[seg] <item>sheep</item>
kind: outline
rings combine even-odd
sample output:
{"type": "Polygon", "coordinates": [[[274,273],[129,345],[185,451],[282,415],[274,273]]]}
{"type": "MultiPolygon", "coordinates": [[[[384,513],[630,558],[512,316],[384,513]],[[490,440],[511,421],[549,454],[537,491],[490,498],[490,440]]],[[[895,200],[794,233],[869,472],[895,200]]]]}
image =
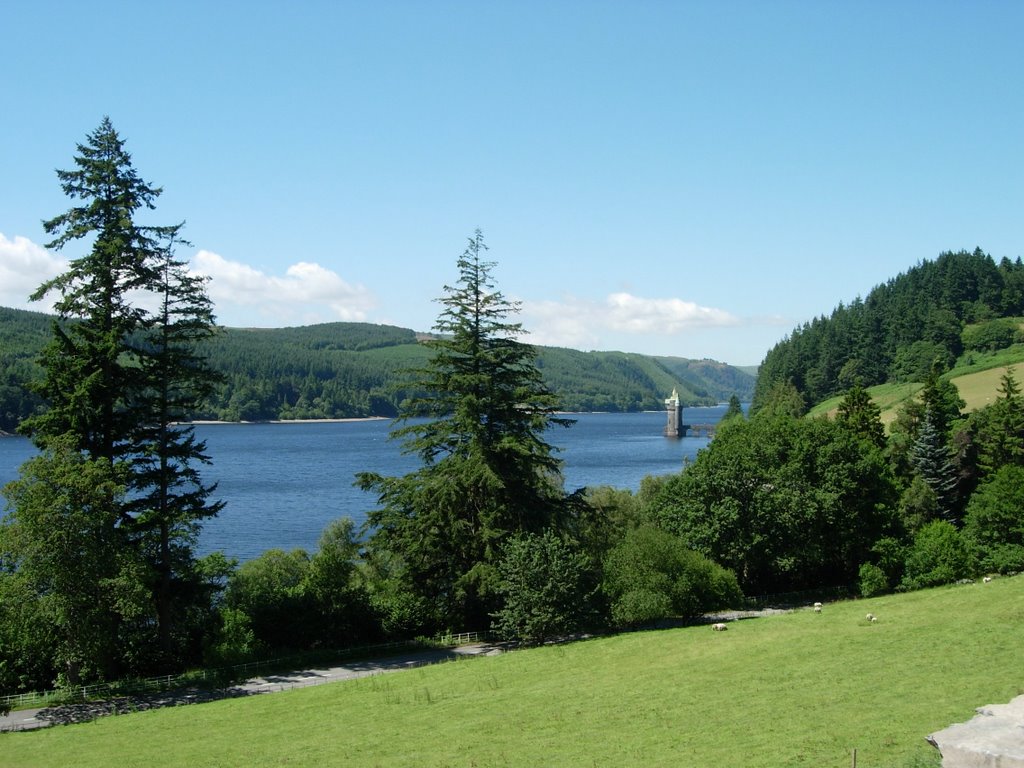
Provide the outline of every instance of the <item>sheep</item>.
{"type": "Polygon", "coordinates": [[[713,623],[712,626],[713,631],[726,631],[728,628],[725,623],[713,623]]]}
{"type": "Polygon", "coordinates": [[[822,603],[820,602],[815,602],[813,606],[813,608],[814,612],[819,613],[822,611],[822,603]]]}
{"type": "Polygon", "coordinates": [[[872,613],[868,613],[866,616],[866,620],[873,623],[877,621],[877,617],[872,613]]]}
{"type": "Polygon", "coordinates": [[[989,583],[992,581],[992,577],[990,576],[985,576],[983,579],[983,583],[989,583]]]}

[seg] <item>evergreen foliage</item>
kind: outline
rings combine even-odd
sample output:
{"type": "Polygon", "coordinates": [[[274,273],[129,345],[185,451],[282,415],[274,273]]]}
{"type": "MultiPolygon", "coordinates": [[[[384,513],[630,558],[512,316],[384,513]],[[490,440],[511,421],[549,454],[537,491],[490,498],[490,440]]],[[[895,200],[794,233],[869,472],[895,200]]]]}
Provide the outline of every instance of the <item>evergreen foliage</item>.
{"type": "Polygon", "coordinates": [[[83,203],[43,223],[47,232],[55,237],[46,247],[59,249],[77,240],[92,239],[86,254],[71,260],[67,272],[42,284],[32,297],[36,301],[55,291],[59,295],[54,305],[60,320],[78,320],[73,323],[53,323],[53,339],[44,349],[42,363],[46,375],[38,390],[47,404],[47,409],[22,426],[41,447],[66,434],[74,435],[79,449],[94,457],[116,462],[132,453],[130,437],[137,421],[135,392],[140,389],[139,352],[133,341],[144,326],[144,311],[130,303],[130,292],[149,290],[157,276],[152,262],[158,253],[157,239],[167,234],[166,228],[140,226],[135,219],[140,209],[152,208],[160,190],[142,181],[132,167],[131,158],[107,117],[84,144],[78,144],[77,170],[56,172],[66,196],[83,203]]]}
{"type": "Polygon", "coordinates": [[[941,518],[951,522],[956,519],[958,501],[957,497],[958,477],[944,434],[939,430],[932,409],[927,409],[913,446],[912,459],[916,471],[925,482],[933,495],[937,514],[941,518]]]}
{"type": "Polygon", "coordinates": [[[863,388],[855,384],[846,394],[838,409],[836,421],[881,450],[885,448],[886,442],[885,430],[881,420],[880,410],[863,388]]]}
{"type": "Polygon", "coordinates": [[[416,371],[410,391],[421,392],[404,403],[394,438],[404,441],[403,450],[420,456],[422,468],[402,477],[385,477],[368,472],[359,476],[360,486],[377,494],[382,507],[368,514],[371,547],[391,551],[403,559],[409,592],[433,600],[435,629],[457,627],[482,628],[499,606],[497,564],[506,541],[515,534],[539,533],[562,522],[568,507],[561,486],[560,464],[544,435],[551,426],[567,426],[572,422],[555,415],[556,399],[544,386],[532,348],[518,340],[522,327],[507,318],[519,309],[492,286],[491,271],[494,264],[484,260],[485,244],[478,230],[458,261],[459,280],[455,286],[445,286],[441,313],[435,327],[440,337],[428,343],[433,354],[427,365],[416,371]]]}
{"type": "Polygon", "coordinates": [[[979,561],[982,572],[1014,573],[1024,570],[1024,467],[1018,464],[1006,464],[993,474],[972,496],[966,510],[963,532],[964,539],[972,553],[979,561]]]}
{"type": "Polygon", "coordinates": [[[503,638],[533,645],[570,634],[585,624],[591,616],[593,566],[585,554],[576,550],[549,529],[540,534],[525,534],[513,536],[507,543],[498,567],[499,579],[498,592],[501,597],[501,606],[494,615],[493,629],[503,638]]]}
{"type": "Polygon", "coordinates": [[[197,348],[213,333],[213,316],[203,280],[189,275],[173,253],[182,226],[148,226],[138,222],[139,213],[152,208],[161,191],[140,179],[123,142],[106,117],[75,155],[76,170],[57,172],[65,194],[79,204],[44,223],[55,250],[82,241],[86,253],[70,261],[68,271],[38,287],[34,299],[57,293],[51,339],[40,357],[44,375],[37,389],[47,406],[20,425],[43,451],[54,477],[52,490],[41,490],[42,467],[28,463],[23,485],[12,484],[8,496],[13,511],[6,523],[19,531],[15,556],[18,578],[30,579],[39,596],[55,600],[89,590],[110,592],[116,601],[96,600],[97,610],[106,610],[105,623],[83,621],[78,628],[90,636],[73,654],[55,646],[52,659],[73,679],[80,674],[107,676],[115,669],[139,673],[181,664],[182,659],[199,657],[202,627],[210,618],[214,586],[192,552],[201,521],[219,511],[195,466],[207,459],[190,429],[174,426],[214,389],[216,378],[197,348]],[[29,553],[52,547],[45,531],[30,523],[45,492],[80,531],[82,551],[95,552],[107,570],[43,559],[27,560],[29,553]],[[84,489],[70,498],[75,452],[83,473],[108,472],[110,480],[95,487],[109,489],[100,497],[87,496],[84,489]],[[47,568],[68,568],[68,580],[47,572],[47,568]],[[144,308],[146,296],[159,307],[154,313],[144,308]]]}
{"type": "Polygon", "coordinates": [[[791,382],[810,404],[821,402],[856,383],[866,387],[894,380],[923,380],[937,360],[947,367],[964,351],[963,332],[968,325],[998,318],[1020,316],[1024,311],[1024,263],[1003,258],[998,265],[978,248],[972,252],[945,252],[933,261],[926,261],[872,290],[865,299],[858,298],[848,305],[840,304],[829,317],[822,316],[803,324],[768,352],[760,368],[753,404],[754,411],[760,407],[773,387],[780,382],[791,382]]]}
{"type": "Polygon", "coordinates": [[[970,424],[977,453],[977,466],[981,477],[990,476],[1004,466],[1024,466],[1024,401],[1012,367],[1003,376],[1000,383],[999,396],[993,404],[974,415],[970,424]]]}
{"type": "Polygon", "coordinates": [[[725,423],[732,419],[737,417],[741,418],[744,416],[740,400],[736,395],[732,395],[729,399],[727,409],[721,418],[721,422],[725,423]]]}

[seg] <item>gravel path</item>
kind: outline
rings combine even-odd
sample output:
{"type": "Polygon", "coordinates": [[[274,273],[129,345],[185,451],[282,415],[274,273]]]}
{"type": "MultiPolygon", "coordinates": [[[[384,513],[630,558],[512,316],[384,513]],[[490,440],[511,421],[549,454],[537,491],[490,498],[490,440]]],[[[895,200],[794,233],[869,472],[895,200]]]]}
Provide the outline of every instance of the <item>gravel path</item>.
{"type": "Polygon", "coordinates": [[[106,715],[124,714],[169,706],[178,706],[280,691],[392,672],[474,656],[501,654],[506,648],[501,644],[475,643],[451,648],[415,652],[376,660],[362,661],[324,668],[308,668],[281,674],[256,677],[229,688],[212,690],[192,688],[145,695],[120,697],[104,701],[60,705],[38,709],[15,710],[6,715],[0,715],[0,732],[37,729],[59,724],[86,722],[106,715]]]}
{"type": "MultiPolygon", "coordinates": [[[[475,643],[446,649],[421,651],[374,660],[362,661],[324,668],[307,668],[281,674],[256,677],[229,688],[211,690],[194,688],[143,695],[121,697],[110,700],[13,711],[6,715],[0,715],[0,732],[37,729],[59,724],[86,722],[108,715],[123,714],[168,706],[178,706],[280,691],[397,671],[474,656],[500,654],[509,648],[505,644],[475,643]]],[[[705,616],[707,622],[725,622],[785,612],[784,608],[756,611],[729,611],[705,616]]]]}

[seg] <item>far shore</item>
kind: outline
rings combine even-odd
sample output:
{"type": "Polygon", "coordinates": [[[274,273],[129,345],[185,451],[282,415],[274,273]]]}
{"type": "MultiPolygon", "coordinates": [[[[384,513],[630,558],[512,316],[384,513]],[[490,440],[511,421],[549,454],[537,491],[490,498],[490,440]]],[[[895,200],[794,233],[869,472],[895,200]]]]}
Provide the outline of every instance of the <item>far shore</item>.
{"type": "Polygon", "coordinates": [[[390,420],[390,417],[376,416],[369,417],[360,417],[317,419],[299,419],[277,420],[253,421],[198,420],[186,422],[180,424],[203,425],[226,425],[249,424],[291,424],[314,423],[339,423],[390,420]]]}

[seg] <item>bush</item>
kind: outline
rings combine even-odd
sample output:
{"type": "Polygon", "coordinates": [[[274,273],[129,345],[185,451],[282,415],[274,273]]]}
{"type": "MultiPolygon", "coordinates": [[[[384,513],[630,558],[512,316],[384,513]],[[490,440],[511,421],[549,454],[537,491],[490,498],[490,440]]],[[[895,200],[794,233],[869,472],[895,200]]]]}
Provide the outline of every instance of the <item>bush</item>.
{"type": "Polygon", "coordinates": [[[962,342],[965,350],[986,351],[993,351],[1006,348],[1021,341],[1020,319],[1011,318],[1001,318],[965,327],[961,335],[962,342]]]}
{"type": "Polygon", "coordinates": [[[213,667],[233,665],[251,660],[259,649],[248,615],[244,611],[224,606],[221,611],[221,625],[213,636],[213,640],[206,652],[204,660],[207,665],[213,667]]]}
{"type": "Polygon", "coordinates": [[[974,573],[974,561],[959,533],[953,525],[946,521],[938,520],[927,524],[919,530],[907,557],[905,575],[900,587],[905,590],[918,589],[952,583],[962,579],[971,577],[974,573]]]}
{"type": "Polygon", "coordinates": [[[670,597],[664,592],[641,588],[625,591],[613,604],[611,610],[611,619],[615,626],[637,627],[652,624],[658,620],[672,614],[672,607],[670,597]]]}
{"type": "Polygon", "coordinates": [[[710,611],[737,605],[742,601],[742,594],[734,574],[689,548],[682,539],[659,529],[647,526],[629,531],[621,542],[608,553],[604,568],[605,579],[603,588],[610,601],[612,621],[619,626],[638,626],[669,617],[694,617],[710,611]]]}
{"type": "Polygon", "coordinates": [[[1008,573],[1024,570],[1024,467],[1009,465],[1000,468],[991,478],[977,489],[968,503],[964,522],[963,537],[972,554],[978,559],[981,570],[988,572],[1008,573]]]}
{"type": "Polygon", "coordinates": [[[888,579],[884,571],[879,566],[869,563],[864,563],[859,570],[859,588],[861,596],[866,597],[872,597],[888,592],[890,587],[888,579]]]}
{"type": "Polygon", "coordinates": [[[243,613],[247,618],[256,641],[272,648],[306,648],[309,644],[310,605],[303,593],[303,582],[309,569],[309,556],[304,550],[298,549],[288,552],[278,549],[272,549],[242,564],[229,579],[225,595],[225,606],[243,613]]]}

